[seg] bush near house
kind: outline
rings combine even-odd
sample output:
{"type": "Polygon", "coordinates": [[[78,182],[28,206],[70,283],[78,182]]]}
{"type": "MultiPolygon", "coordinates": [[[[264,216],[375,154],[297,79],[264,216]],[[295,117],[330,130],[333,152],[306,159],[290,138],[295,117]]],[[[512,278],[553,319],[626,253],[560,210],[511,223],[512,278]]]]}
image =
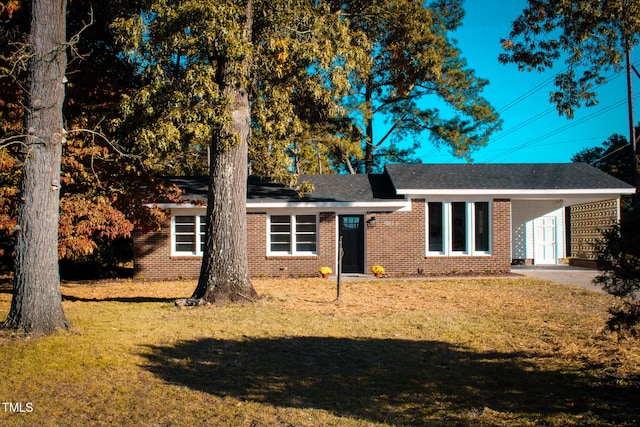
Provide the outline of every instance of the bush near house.
{"type": "Polygon", "coordinates": [[[595,283],[600,285],[609,293],[619,298],[610,310],[611,318],[606,322],[609,329],[617,332],[626,331],[638,336],[640,331],[640,210],[636,209],[625,213],[621,219],[620,224],[603,233],[604,237],[596,246],[598,268],[601,273],[595,278],[595,283]]]}

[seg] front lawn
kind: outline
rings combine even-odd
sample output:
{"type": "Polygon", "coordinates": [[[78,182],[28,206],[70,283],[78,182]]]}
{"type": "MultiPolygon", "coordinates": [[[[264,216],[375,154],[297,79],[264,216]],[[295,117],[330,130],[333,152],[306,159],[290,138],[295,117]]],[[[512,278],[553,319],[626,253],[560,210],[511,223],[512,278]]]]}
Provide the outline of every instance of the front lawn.
{"type": "MultiPolygon", "coordinates": [[[[63,285],[64,308],[72,330],[37,340],[11,337],[7,332],[0,332],[0,425],[21,426],[133,425],[298,426],[441,426],[637,425],[640,421],[640,342],[602,333],[612,296],[538,280],[509,277],[477,280],[379,280],[343,282],[341,302],[335,302],[335,282],[321,279],[254,280],[254,285],[263,298],[254,304],[176,308],[173,300],[191,295],[195,282],[105,282],[63,285]]],[[[12,297],[6,288],[0,291],[0,319],[5,319],[12,297]]]]}

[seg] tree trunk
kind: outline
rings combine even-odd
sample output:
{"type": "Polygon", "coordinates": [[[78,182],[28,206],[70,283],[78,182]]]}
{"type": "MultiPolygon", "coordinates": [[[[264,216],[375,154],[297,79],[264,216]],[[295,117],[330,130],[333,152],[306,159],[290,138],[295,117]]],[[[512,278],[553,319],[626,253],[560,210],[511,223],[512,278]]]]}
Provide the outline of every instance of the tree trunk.
{"type": "Polygon", "coordinates": [[[373,174],[374,153],[373,136],[373,114],[372,95],[371,91],[372,83],[366,85],[365,92],[365,106],[367,113],[365,120],[365,154],[364,158],[365,162],[365,174],[373,174]]]}
{"type": "MultiPolygon", "coordinates": [[[[250,55],[246,55],[240,67],[227,63],[221,64],[221,78],[220,85],[230,102],[228,107],[231,122],[227,128],[214,133],[211,150],[206,228],[206,239],[201,270],[198,285],[192,297],[216,304],[239,301],[253,301],[257,296],[249,278],[247,254],[246,210],[247,172],[247,153],[250,134],[250,107],[247,87],[250,67],[250,55]],[[237,75],[241,69],[242,76],[237,75]],[[229,141],[233,143],[230,148],[229,141]]],[[[252,1],[248,1],[246,19],[246,40],[250,42],[252,22],[252,1]]]]}
{"type": "Polygon", "coordinates": [[[44,335],[69,327],[62,308],[58,262],[58,221],[61,159],[62,145],[64,141],[63,116],[64,89],[66,62],[66,0],[33,0],[31,6],[31,17],[30,44],[32,55],[29,60],[25,114],[25,124],[29,134],[25,143],[16,236],[14,290],[10,312],[3,326],[36,336],[44,335]]]}

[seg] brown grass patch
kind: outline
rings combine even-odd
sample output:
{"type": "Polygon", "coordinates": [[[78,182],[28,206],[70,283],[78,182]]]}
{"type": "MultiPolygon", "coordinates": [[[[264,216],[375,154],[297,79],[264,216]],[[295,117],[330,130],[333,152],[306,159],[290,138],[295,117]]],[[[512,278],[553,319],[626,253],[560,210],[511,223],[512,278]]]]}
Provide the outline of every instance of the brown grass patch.
{"type": "MultiPolygon", "coordinates": [[[[32,411],[20,413],[0,407],[0,425],[299,425],[367,425],[637,425],[639,409],[640,346],[633,340],[620,341],[602,332],[611,296],[532,279],[503,278],[474,280],[382,280],[345,282],[338,303],[335,282],[319,279],[255,280],[255,288],[264,298],[253,304],[178,309],[172,301],[190,295],[195,282],[144,282],[128,281],[62,285],[64,308],[73,328],[68,332],[36,340],[10,338],[6,333],[0,336],[0,401],[31,405],[32,411]]],[[[0,290],[0,319],[8,312],[11,297],[7,290],[0,290]]]]}

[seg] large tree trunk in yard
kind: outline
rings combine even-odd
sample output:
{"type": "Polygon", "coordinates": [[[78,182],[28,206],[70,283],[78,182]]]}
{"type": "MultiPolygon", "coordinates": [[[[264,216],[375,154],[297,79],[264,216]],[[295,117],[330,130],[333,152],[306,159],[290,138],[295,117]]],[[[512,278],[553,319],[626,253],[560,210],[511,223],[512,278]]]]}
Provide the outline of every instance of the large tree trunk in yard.
{"type": "MultiPolygon", "coordinates": [[[[214,133],[211,152],[206,228],[206,239],[202,265],[198,285],[192,297],[216,304],[240,301],[253,301],[257,296],[249,277],[247,255],[246,210],[247,172],[247,153],[250,134],[250,107],[247,87],[250,67],[250,54],[248,54],[240,67],[225,63],[221,65],[221,78],[220,85],[230,101],[228,105],[231,121],[227,127],[214,133]],[[245,73],[241,77],[236,73],[245,73]]],[[[252,6],[250,0],[247,5],[246,26],[246,37],[250,41],[252,20],[251,13],[252,6]]]]}
{"type": "Polygon", "coordinates": [[[246,223],[247,145],[245,141],[229,150],[221,150],[213,154],[211,164],[210,182],[208,196],[206,229],[206,239],[202,265],[198,285],[192,297],[216,304],[239,301],[251,301],[257,297],[249,278],[247,256],[246,223]]]}
{"type": "Polygon", "coordinates": [[[32,55],[29,60],[25,115],[25,123],[28,134],[24,148],[21,189],[16,232],[14,289],[10,313],[2,326],[36,336],[46,335],[58,329],[66,329],[68,325],[62,308],[58,262],[58,223],[61,157],[64,135],[62,110],[64,98],[66,59],[66,0],[32,0],[30,46],[32,55]]]}

